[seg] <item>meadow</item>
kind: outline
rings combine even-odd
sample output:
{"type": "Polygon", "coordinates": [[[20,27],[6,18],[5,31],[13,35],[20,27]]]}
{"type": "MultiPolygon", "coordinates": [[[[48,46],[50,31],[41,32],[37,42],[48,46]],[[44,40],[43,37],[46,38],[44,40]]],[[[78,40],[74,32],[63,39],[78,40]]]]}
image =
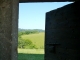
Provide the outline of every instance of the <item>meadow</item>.
{"type": "Polygon", "coordinates": [[[21,49],[18,48],[18,60],[44,60],[44,49],[43,49],[39,49],[40,48],[42,48],[43,47],[44,48],[44,42],[46,41],[44,41],[45,39],[44,40],[45,35],[42,31],[42,33],[38,33],[26,35],[22,35],[21,38],[24,39],[28,39],[32,41],[33,43],[34,44],[38,47],[38,49],[21,49]]]}
{"type": "Polygon", "coordinates": [[[32,41],[34,45],[35,44],[38,48],[44,48],[44,41],[45,43],[44,39],[45,41],[45,36],[44,32],[40,33],[39,33],[27,35],[22,35],[21,37],[24,39],[28,39],[32,41]]]}

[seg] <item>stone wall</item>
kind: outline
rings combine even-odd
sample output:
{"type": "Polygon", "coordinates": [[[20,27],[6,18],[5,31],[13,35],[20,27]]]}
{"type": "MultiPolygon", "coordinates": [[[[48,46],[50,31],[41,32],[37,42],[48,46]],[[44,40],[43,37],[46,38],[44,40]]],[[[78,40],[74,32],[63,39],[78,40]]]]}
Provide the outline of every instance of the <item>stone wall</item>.
{"type": "MultiPolygon", "coordinates": [[[[45,53],[46,52],[45,56],[45,60],[54,60],[52,59],[57,60],[78,60],[79,58],[79,51],[80,51],[78,46],[80,45],[79,42],[80,38],[78,34],[80,34],[79,30],[80,26],[80,24],[78,23],[80,23],[79,19],[80,19],[79,15],[80,13],[80,6],[79,8],[80,3],[78,2],[71,4],[55,10],[48,12],[47,11],[46,17],[47,15],[46,20],[46,35],[45,33],[46,39],[45,37],[46,42],[45,47],[46,45],[45,51],[46,49],[45,53]],[[48,45],[52,43],[53,44],[61,44],[58,46],[56,46],[55,50],[56,48],[55,55],[54,52],[51,52],[48,45]]],[[[18,4],[18,0],[0,0],[0,60],[17,60],[17,42],[18,38],[17,40],[18,36],[17,38],[18,33],[17,35],[18,31],[18,6],[19,8],[18,4]]]]}
{"type": "Polygon", "coordinates": [[[18,3],[19,5],[18,0],[1,0],[0,3],[0,60],[17,60],[17,37],[18,33],[17,35],[18,31],[17,33],[18,25],[18,3]]]}

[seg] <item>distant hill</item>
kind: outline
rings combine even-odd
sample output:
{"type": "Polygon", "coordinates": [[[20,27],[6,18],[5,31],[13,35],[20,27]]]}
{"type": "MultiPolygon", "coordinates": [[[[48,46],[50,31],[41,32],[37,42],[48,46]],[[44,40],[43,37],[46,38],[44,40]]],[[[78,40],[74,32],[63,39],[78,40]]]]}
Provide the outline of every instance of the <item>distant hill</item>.
{"type": "Polygon", "coordinates": [[[19,33],[20,31],[24,31],[28,30],[31,31],[35,30],[39,32],[45,32],[45,30],[39,29],[24,29],[18,28],[19,33]]]}

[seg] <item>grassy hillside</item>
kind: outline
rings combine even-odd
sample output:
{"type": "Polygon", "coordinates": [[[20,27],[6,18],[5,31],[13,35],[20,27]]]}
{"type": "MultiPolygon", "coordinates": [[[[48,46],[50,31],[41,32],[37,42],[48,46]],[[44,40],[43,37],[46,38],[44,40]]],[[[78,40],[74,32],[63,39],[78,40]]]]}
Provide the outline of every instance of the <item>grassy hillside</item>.
{"type": "Polygon", "coordinates": [[[38,48],[39,46],[39,48],[44,47],[44,42],[45,38],[43,37],[45,37],[45,33],[37,33],[35,34],[24,35],[20,36],[24,39],[28,39],[32,41],[34,45],[35,44],[38,48]]]}

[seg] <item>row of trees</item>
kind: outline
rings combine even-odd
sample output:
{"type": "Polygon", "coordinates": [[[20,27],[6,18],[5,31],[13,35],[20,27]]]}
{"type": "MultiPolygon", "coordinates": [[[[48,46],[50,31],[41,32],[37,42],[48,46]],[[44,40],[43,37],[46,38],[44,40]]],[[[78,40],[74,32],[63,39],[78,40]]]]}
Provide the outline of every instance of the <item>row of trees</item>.
{"type": "Polygon", "coordinates": [[[31,30],[33,31],[27,30],[25,31],[19,31],[18,34],[19,38],[21,35],[27,34],[26,35],[37,33],[40,33],[36,30],[31,30]]]}

